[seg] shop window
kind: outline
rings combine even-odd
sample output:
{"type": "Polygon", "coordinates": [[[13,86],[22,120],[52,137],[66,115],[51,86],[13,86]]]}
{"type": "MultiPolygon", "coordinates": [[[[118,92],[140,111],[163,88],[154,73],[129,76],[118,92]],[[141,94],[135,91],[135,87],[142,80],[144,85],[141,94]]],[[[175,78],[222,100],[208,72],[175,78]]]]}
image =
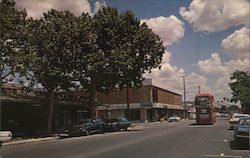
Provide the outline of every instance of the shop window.
{"type": "Polygon", "coordinates": [[[86,111],[77,111],[77,122],[78,122],[84,119],[85,117],[84,118],[84,113],[86,113],[86,111]]]}

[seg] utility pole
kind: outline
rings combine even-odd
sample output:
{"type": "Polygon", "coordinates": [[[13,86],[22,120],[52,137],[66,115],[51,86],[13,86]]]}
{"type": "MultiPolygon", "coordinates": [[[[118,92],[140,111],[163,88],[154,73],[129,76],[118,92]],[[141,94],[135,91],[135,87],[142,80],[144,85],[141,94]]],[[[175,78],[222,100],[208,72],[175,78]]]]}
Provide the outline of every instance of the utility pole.
{"type": "Polygon", "coordinates": [[[199,90],[198,92],[200,95],[201,91],[201,88],[199,84],[198,89],[199,90]]]}
{"type": "Polygon", "coordinates": [[[188,77],[186,76],[182,76],[183,78],[183,84],[184,88],[183,86],[184,94],[184,111],[185,109],[184,116],[186,120],[187,117],[186,112],[187,108],[186,103],[186,92],[185,81],[185,77],[188,77]]]}

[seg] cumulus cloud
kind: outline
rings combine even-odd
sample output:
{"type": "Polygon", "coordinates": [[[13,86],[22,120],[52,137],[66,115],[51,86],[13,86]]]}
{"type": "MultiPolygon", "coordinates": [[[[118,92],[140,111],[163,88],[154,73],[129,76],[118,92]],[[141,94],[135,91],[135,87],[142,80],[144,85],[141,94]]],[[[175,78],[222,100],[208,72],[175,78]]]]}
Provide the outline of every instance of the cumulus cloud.
{"type": "Polygon", "coordinates": [[[220,57],[218,53],[213,53],[212,55],[211,53],[211,58],[206,60],[202,60],[198,61],[197,65],[198,65],[200,71],[205,74],[210,75],[218,74],[223,75],[229,75],[235,71],[236,70],[245,71],[249,71],[250,62],[248,58],[242,60],[240,59],[231,60],[224,62],[222,62],[220,57]]]}
{"type": "Polygon", "coordinates": [[[95,3],[95,7],[93,13],[95,14],[96,13],[102,8],[108,5],[106,3],[105,1],[98,1],[95,3]]]}
{"type": "Polygon", "coordinates": [[[206,60],[202,60],[198,61],[198,66],[201,72],[205,73],[206,74],[219,74],[223,71],[224,67],[222,65],[220,57],[218,53],[213,53],[212,55],[211,53],[211,58],[206,60]]]}
{"type": "MultiPolygon", "coordinates": [[[[182,76],[185,76],[185,71],[181,68],[179,68],[168,63],[165,63],[162,68],[161,70],[157,69],[153,69],[151,73],[147,73],[143,76],[146,78],[149,78],[153,80],[155,85],[168,90],[181,94],[183,97],[183,80],[182,76]]],[[[198,93],[198,87],[201,86],[203,91],[210,92],[212,92],[211,88],[208,85],[208,83],[207,78],[199,74],[192,72],[192,73],[188,75],[185,79],[186,87],[187,95],[186,93],[187,100],[194,100],[194,96],[198,93]]]]}
{"type": "Polygon", "coordinates": [[[172,55],[171,54],[171,53],[166,50],[165,50],[163,55],[161,64],[163,65],[164,64],[169,62],[172,55]]]}
{"type": "Polygon", "coordinates": [[[164,17],[162,16],[154,18],[146,19],[144,19],[140,22],[145,22],[154,32],[160,36],[163,41],[164,46],[168,46],[175,42],[179,41],[184,35],[184,26],[183,22],[173,15],[169,16],[171,17],[164,17]]]}
{"type": "Polygon", "coordinates": [[[216,96],[220,96],[220,98],[226,97],[230,98],[231,94],[231,90],[229,86],[230,80],[230,76],[235,70],[244,71],[249,71],[250,69],[250,61],[248,58],[244,59],[233,59],[228,61],[222,62],[220,57],[218,53],[213,53],[212,55],[211,53],[211,58],[205,60],[201,60],[197,62],[199,69],[207,78],[210,78],[210,82],[214,84],[209,85],[212,91],[213,89],[213,91],[216,96]]]}
{"type": "Polygon", "coordinates": [[[43,12],[46,12],[51,9],[62,10],[68,10],[75,14],[76,15],[81,15],[82,13],[83,12],[88,13],[91,15],[97,12],[97,10],[101,8],[102,6],[106,6],[106,3],[103,1],[97,1],[95,4],[94,12],[91,12],[91,8],[90,4],[88,0],[73,0],[75,1],[67,0],[35,0],[37,1],[31,0],[16,0],[16,3],[18,7],[25,8],[27,11],[29,17],[38,18],[39,18],[43,16],[43,12]]]}
{"type": "MultiPolygon", "coordinates": [[[[186,76],[184,69],[178,67],[170,64],[169,62],[171,57],[171,53],[165,50],[165,54],[163,55],[163,59],[165,55],[166,57],[166,62],[162,62],[161,65],[161,69],[152,69],[151,73],[148,72],[144,74],[144,78],[149,78],[153,80],[154,85],[180,94],[183,96],[183,80],[182,76],[186,76]]],[[[202,89],[207,92],[211,92],[211,90],[208,84],[207,78],[199,74],[193,72],[187,76],[186,79],[186,88],[188,93],[186,94],[187,100],[193,100],[196,93],[197,94],[198,92],[198,85],[202,86],[202,89]]]]}
{"type": "Polygon", "coordinates": [[[184,7],[181,7],[179,12],[182,17],[193,26],[194,30],[197,31],[213,32],[225,30],[233,26],[244,25],[250,26],[249,25],[249,1],[247,0],[221,0],[217,1],[205,0],[193,0],[189,7],[188,8],[184,7]]]}
{"type": "Polygon", "coordinates": [[[250,33],[249,28],[244,27],[239,30],[237,30],[232,34],[227,37],[227,38],[222,41],[221,46],[225,52],[229,54],[230,56],[231,57],[237,59],[242,59],[249,58],[250,56],[250,42],[249,37],[250,33]]]}

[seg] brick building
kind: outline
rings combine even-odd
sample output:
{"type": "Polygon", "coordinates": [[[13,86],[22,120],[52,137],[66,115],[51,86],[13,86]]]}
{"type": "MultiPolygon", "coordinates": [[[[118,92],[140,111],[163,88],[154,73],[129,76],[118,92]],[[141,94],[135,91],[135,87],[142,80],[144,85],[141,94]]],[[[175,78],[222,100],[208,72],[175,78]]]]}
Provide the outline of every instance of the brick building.
{"type": "MultiPolygon", "coordinates": [[[[163,117],[168,117],[177,115],[183,117],[185,111],[182,105],[182,97],[181,95],[156,86],[153,84],[152,80],[146,80],[141,88],[136,90],[134,89],[129,89],[130,116],[130,120],[151,121],[156,121],[163,117]]],[[[126,116],[127,110],[127,104],[126,89],[119,92],[115,92],[107,95],[99,93],[97,94],[97,98],[98,102],[105,106],[98,106],[98,113],[99,117],[106,118],[111,118],[115,117],[126,116]]]]}

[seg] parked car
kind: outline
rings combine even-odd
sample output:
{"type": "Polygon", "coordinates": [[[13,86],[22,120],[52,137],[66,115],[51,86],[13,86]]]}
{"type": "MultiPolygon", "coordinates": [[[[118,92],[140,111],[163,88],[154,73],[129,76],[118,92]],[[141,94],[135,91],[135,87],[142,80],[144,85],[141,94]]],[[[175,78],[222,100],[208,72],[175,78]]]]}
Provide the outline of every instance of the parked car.
{"type": "Polygon", "coordinates": [[[107,121],[107,130],[110,131],[118,131],[127,130],[131,125],[130,121],[126,120],[128,119],[124,117],[120,117],[118,118],[114,118],[107,121]]]}
{"type": "Polygon", "coordinates": [[[250,116],[248,117],[242,117],[239,122],[235,128],[234,133],[234,141],[236,145],[237,146],[243,142],[246,141],[244,142],[249,142],[250,126],[250,116]]]}
{"type": "Polygon", "coordinates": [[[12,139],[12,133],[9,131],[0,131],[0,149],[2,147],[2,143],[9,141],[12,139]]]}
{"type": "Polygon", "coordinates": [[[245,117],[246,117],[250,116],[250,115],[246,114],[243,114],[235,113],[231,116],[233,117],[229,120],[230,125],[230,129],[234,129],[235,125],[237,125],[238,121],[239,123],[240,118],[245,117]]]}
{"type": "Polygon", "coordinates": [[[182,119],[180,117],[176,116],[168,118],[168,122],[178,122],[182,119]]]}
{"type": "Polygon", "coordinates": [[[69,136],[72,137],[70,136],[75,136],[88,135],[96,133],[105,133],[106,129],[106,123],[99,119],[97,120],[90,119],[87,119],[83,120],[75,124],[67,131],[69,136]]]}

